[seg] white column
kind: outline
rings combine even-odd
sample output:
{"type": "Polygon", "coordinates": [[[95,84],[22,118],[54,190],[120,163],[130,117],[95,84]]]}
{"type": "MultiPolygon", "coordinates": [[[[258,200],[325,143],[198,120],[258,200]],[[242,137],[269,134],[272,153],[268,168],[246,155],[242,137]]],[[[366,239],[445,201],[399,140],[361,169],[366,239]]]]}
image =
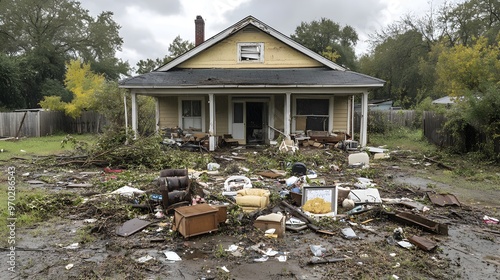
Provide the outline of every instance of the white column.
{"type": "Polygon", "coordinates": [[[216,133],[215,128],[215,104],[214,95],[213,93],[209,93],[209,150],[214,152],[216,144],[216,140],[215,133],[216,133]]]}
{"type": "Polygon", "coordinates": [[[367,132],[368,112],[368,92],[363,92],[361,109],[362,111],[361,119],[360,136],[360,146],[364,148],[367,144],[367,132]]]}
{"type": "Polygon", "coordinates": [[[287,139],[290,139],[291,123],[291,93],[286,93],[286,97],[284,107],[284,134],[285,134],[287,139]]]}
{"type": "Polygon", "coordinates": [[[156,132],[157,134],[161,134],[160,127],[160,115],[159,98],[157,97],[155,97],[155,116],[156,132]]]}
{"type": "Polygon", "coordinates": [[[351,116],[350,114],[351,120],[350,132],[352,139],[353,140],[354,140],[355,126],[354,122],[355,122],[355,95],[351,96],[351,116]]]}
{"type": "Polygon", "coordinates": [[[138,125],[138,115],[137,108],[136,93],[131,93],[131,98],[132,106],[131,104],[132,112],[132,128],[134,135],[134,139],[138,138],[137,137],[138,125]]]}

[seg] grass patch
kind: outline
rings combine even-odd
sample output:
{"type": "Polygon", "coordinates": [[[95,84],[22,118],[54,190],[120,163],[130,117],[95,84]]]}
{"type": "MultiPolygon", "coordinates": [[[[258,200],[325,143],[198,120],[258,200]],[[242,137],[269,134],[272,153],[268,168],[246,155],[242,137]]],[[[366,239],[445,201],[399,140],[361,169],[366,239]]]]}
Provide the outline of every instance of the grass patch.
{"type": "Polygon", "coordinates": [[[381,134],[373,133],[369,134],[369,145],[376,146],[385,146],[391,150],[408,150],[426,152],[436,152],[436,147],[428,142],[424,137],[422,129],[412,129],[405,127],[399,127],[388,131],[387,133],[381,134]]]}
{"type": "MultiPolygon", "coordinates": [[[[81,198],[77,197],[73,194],[67,193],[47,194],[45,190],[35,190],[31,189],[21,191],[20,188],[16,188],[16,199],[13,201],[15,210],[14,215],[16,228],[25,227],[30,226],[54,216],[56,216],[59,211],[66,208],[66,207],[76,205],[81,202],[81,198]]],[[[4,236],[8,236],[9,232],[9,228],[7,226],[9,216],[8,207],[8,193],[7,184],[1,184],[0,189],[0,235],[4,236]]],[[[2,239],[0,242],[0,246],[7,246],[7,239],[2,239]]]]}
{"type": "MultiPolygon", "coordinates": [[[[63,148],[61,145],[61,141],[65,139],[66,135],[55,135],[51,136],[27,138],[22,138],[16,141],[12,140],[8,140],[0,141],[0,150],[4,150],[0,154],[0,160],[5,161],[13,157],[40,156],[44,156],[56,154],[68,151],[73,149],[72,145],[67,145],[63,148]]],[[[80,141],[89,142],[95,141],[95,134],[74,135],[73,137],[80,141]]]]}

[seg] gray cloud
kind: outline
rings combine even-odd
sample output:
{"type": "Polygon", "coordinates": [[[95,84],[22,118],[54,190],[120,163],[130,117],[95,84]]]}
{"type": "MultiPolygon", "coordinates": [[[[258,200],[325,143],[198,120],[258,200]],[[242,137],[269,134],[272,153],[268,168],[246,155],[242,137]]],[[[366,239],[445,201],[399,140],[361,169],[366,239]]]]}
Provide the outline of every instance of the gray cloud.
{"type": "Polygon", "coordinates": [[[94,15],[98,14],[103,11],[110,11],[114,13],[116,17],[122,17],[126,15],[126,8],[131,6],[135,6],[140,8],[141,10],[145,10],[154,13],[165,16],[177,14],[181,12],[181,5],[180,0],[156,1],[158,0],[144,0],[140,1],[134,0],[122,0],[118,1],[112,0],[78,0],[82,3],[82,7],[89,10],[94,15]]]}

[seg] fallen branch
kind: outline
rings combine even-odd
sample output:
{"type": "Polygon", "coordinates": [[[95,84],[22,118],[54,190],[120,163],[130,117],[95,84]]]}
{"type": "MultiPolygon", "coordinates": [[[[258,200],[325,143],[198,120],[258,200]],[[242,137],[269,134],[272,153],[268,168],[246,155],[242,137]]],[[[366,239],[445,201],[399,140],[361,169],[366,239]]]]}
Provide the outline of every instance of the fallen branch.
{"type": "Polygon", "coordinates": [[[454,168],[444,164],[441,162],[435,160],[431,158],[424,156],[424,160],[426,160],[436,164],[440,167],[447,169],[451,171],[454,169],[454,168]]]}
{"type": "Polygon", "coordinates": [[[314,259],[310,260],[307,264],[311,265],[314,264],[320,264],[333,263],[338,262],[345,261],[349,259],[351,259],[347,257],[343,257],[345,258],[338,258],[320,259],[314,259]]]}

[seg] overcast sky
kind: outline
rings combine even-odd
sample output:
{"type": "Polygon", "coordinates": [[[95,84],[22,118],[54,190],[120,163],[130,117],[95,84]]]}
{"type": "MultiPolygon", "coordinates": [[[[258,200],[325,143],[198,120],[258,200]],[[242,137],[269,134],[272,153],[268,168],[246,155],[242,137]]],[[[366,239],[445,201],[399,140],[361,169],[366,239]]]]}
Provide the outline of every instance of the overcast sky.
{"type": "MultiPolygon", "coordinates": [[[[419,17],[429,11],[431,7],[438,8],[447,0],[267,0],[119,0],[80,0],[83,8],[88,9],[94,17],[102,11],[110,11],[114,13],[114,20],[121,26],[120,35],[123,39],[122,51],[117,53],[118,57],[129,62],[131,67],[136,67],[136,63],[140,60],[162,58],[168,54],[168,47],[176,36],[180,35],[182,39],[194,42],[194,21],[197,15],[201,15],[205,21],[205,39],[210,38],[226,28],[247,16],[252,15],[285,35],[290,36],[301,23],[327,18],[343,26],[350,25],[358,32],[359,40],[355,51],[359,55],[365,53],[368,47],[367,39],[369,35],[384,28],[387,24],[397,21],[404,15],[409,13],[419,17]]],[[[456,2],[461,0],[448,0],[448,2],[456,2]]]]}

